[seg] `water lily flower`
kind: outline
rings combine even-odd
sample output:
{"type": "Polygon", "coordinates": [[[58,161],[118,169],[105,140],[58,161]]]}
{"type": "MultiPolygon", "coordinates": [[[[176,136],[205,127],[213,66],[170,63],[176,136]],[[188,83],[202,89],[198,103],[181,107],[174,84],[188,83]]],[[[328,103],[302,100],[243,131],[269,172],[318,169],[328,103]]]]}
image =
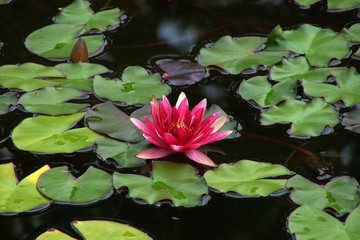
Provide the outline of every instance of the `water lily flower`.
{"type": "Polygon", "coordinates": [[[150,159],[161,158],[176,152],[183,152],[187,157],[196,162],[209,166],[217,166],[209,157],[202,152],[198,150],[200,146],[214,142],[224,138],[229,135],[232,131],[218,131],[223,125],[227,119],[226,115],[219,118],[220,112],[215,113],[203,120],[203,118],[206,108],[207,102],[205,98],[190,111],[188,101],[185,94],[181,93],[178,98],[176,105],[172,108],[167,98],[164,95],[160,104],[154,95],[151,104],[152,123],[145,115],[145,120],[146,124],[135,118],[130,119],[138,129],[144,132],[144,137],[150,142],[159,147],[152,148],[141,151],[136,156],[143,159],[150,159]]]}

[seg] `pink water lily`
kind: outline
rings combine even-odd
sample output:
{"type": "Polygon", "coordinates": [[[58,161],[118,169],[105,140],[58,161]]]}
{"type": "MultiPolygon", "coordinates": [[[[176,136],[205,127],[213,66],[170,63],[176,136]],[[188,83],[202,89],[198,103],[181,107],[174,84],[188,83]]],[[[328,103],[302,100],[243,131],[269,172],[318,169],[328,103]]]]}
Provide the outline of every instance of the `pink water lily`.
{"type": "Polygon", "coordinates": [[[158,146],[153,148],[147,149],[140,152],[136,155],[138,158],[149,159],[161,158],[176,152],[183,152],[187,157],[196,162],[209,166],[217,166],[209,157],[197,149],[201,146],[207,144],[217,141],[224,138],[229,135],[232,131],[218,131],[223,125],[227,119],[226,115],[219,118],[220,112],[215,113],[208,117],[202,121],[206,108],[207,103],[205,98],[190,111],[188,101],[185,94],[181,93],[178,98],[176,106],[172,108],[167,98],[163,95],[163,100],[159,103],[154,96],[151,103],[151,111],[153,123],[145,115],[145,120],[146,124],[139,120],[134,118],[130,119],[138,129],[144,132],[144,137],[150,142],[158,146]]]}

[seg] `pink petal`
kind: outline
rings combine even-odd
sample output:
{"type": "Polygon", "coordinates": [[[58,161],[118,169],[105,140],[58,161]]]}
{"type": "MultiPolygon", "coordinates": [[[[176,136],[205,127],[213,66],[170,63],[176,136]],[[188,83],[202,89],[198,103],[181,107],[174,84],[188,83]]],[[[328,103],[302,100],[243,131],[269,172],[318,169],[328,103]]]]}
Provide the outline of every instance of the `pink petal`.
{"type": "Polygon", "coordinates": [[[216,121],[210,126],[214,128],[212,132],[213,133],[219,130],[225,123],[227,119],[227,115],[225,115],[217,119],[216,120],[216,121]]]}
{"type": "Polygon", "coordinates": [[[144,159],[152,159],[161,158],[171,154],[174,153],[172,150],[161,148],[154,147],[154,148],[147,149],[140,152],[136,154],[136,157],[144,159]]]}
{"type": "Polygon", "coordinates": [[[180,145],[170,145],[171,149],[176,152],[182,152],[186,150],[186,148],[180,145]]]}
{"type": "Polygon", "coordinates": [[[164,148],[168,149],[170,147],[163,141],[159,141],[152,137],[148,135],[144,134],[144,138],[150,142],[162,148],[164,148]]]}
{"type": "Polygon", "coordinates": [[[213,167],[214,167],[218,166],[206,155],[198,150],[194,149],[195,150],[184,151],[185,155],[192,160],[201,164],[213,167]]]}
{"type": "Polygon", "coordinates": [[[226,137],[232,133],[232,131],[222,131],[220,132],[216,132],[211,134],[205,138],[201,141],[197,142],[199,144],[203,145],[211,143],[217,141],[226,137]]]}
{"type": "Polygon", "coordinates": [[[159,110],[160,122],[164,129],[168,127],[168,125],[170,125],[172,121],[172,109],[171,105],[168,100],[164,95],[163,98],[163,99],[161,103],[160,102],[159,110]]]}
{"type": "Polygon", "coordinates": [[[146,134],[151,135],[153,135],[154,134],[146,124],[145,124],[141,121],[135,118],[130,118],[130,119],[137,128],[146,134]]]}
{"type": "Polygon", "coordinates": [[[180,94],[176,103],[176,109],[178,109],[181,103],[185,100],[187,104],[187,99],[185,93],[184,92],[180,92],[182,93],[180,94]]]}
{"type": "Polygon", "coordinates": [[[213,128],[211,127],[212,125],[220,114],[220,112],[216,112],[218,113],[215,113],[206,118],[200,125],[197,129],[195,133],[193,134],[196,135],[198,134],[205,129],[213,128]]]}
{"type": "Polygon", "coordinates": [[[207,101],[208,100],[204,99],[202,101],[195,106],[191,112],[191,119],[190,126],[193,128],[197,128],[201,122],[202,120],[206,109],[207,101]]]}
{"type": "Polygon", "coordinates": [[[164,135],[164,139],[167,144],[167,145],[171,145],[178,144],[178,142],[176,138],[170,133],[165,133],[164,135]]]}

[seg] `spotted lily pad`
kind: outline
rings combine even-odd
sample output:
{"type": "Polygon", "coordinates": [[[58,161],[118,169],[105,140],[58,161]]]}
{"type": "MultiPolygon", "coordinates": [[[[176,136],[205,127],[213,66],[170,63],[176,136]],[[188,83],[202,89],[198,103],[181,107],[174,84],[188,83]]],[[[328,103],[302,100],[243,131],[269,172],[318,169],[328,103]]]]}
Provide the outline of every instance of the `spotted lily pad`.
{"type": "Polygon", "coordinates": [[[77,178],[76,178],[71,174],[66,166],[57,167],[43,173],[39,178],[37,182],[37,187],[40,192],[49,198],[57,201],[69,203],[86,203],[94,201],[104,197],[104,196],[109,194],[112,190],[112,176],[109,174],[99,169],[90,166],[84,174],[77,178]]]}
{"type": "Polygon", "coordinates": [[[47,67],[42,65],[28,62],[21,65],[5,65],[0,67],[0,85],[7,88],[15,88],[20,89],[26,91],[31,91],[42,88],[48,86],[54,86],[59,85],[59,82],[48,81],[45,79],[52,78],[62,78],[66,76],[63,73],[57,69],[53,67],[47,67]]]}
{"type": "Polygon", "coordinates": [[[283,59],[281,63],[273,66],[270,72],[270,76],[272,80],[279,81],[283,81],[289,78],[300,81],[305,80],[313,82],[325,82],[330,74],[331,68],[312,68],[309,64],[306,58],[301,56],[293,59],[283,59]]]}
{"type": "Polygon", "coordinates": [[[169,199],[173,202],[175,206],[194,206],[199,204],[203,195],[208,193],[208,188],[205,179],[198,177],[194,168],[186,164],[179,164],[163,161],[153,161],[152,164],[153,168],[152,173],[152,178],[147,177],[134,174],[129,174],[113,173],[115,188],[127,187],[129,190],[129,194],[132,198],[145,199],[149,204],[153,204],[159,201],[169,199]]]}
{"type": "Polygon", "coordinates": [[[240,85],[238,92],[245,100],[252,100],[256,102],[259,106],[263,108],[272,106],[283,100],[288,99],[294,99],[297,93],[296,82],[289,78],[286,80],[276,84],[272,86],[268,81],[266,76],[257,76],[248,80],[244,80],[240,85]]]}
{"type": "Polygon", "coordinates": [[[203,48],[200,50],[199,63],[205,66],[215,65],[223,69],[232,74],[238,74],[247,69],[257,69],[259,65],[269,66],[278,62],[284,57],[288,56],[288,51],[274,51],[260,50],[264,45],[266,38],[252,36],[239,38],[233,38],[229,36],[224,36],[214,43],[214,45],[208,48],[203,48]]]}
{"type": "Polygon", "coordinates": [[[150,74],[143,68],[139,66],[128,66],[124,71],[122,75],[122,80],[109,80],[99,76],[94,77],[94,90],[97,95],[102,98],[106,98],[112,101],[117,101],[122,102],[129,105],[138,104],[145,104],[151,102],[152,96],[153,94],[156,98],[160,98],[164,95],[168,95],[170,93],[170,89],[168,85],[161,83],[161,77],[158,73],[150,74]]]}
{"type": "Polygon", "coordinates": [[[146,105],[142,108],[135,111],[129,116],[125,113],[120,110],[116,107],[110,102],[95,105],[92,109],[87,112],[85,119],[88,123],[90,128],[95,131],[105,134],[111,137],[122,141],[133,142],[138,142],[144,139],[143,137],[143,133],[135,127],[135,126],[130,120],[131,116],[132,117],[143,119],[145,115],[150,115],[150,106],[146,105]]]}
{"type": "Polygon", "coordinates": [[[76,89],[68,88],[61,88],[47,87],[40,90],[35,91],[23,94],[20,98],[18,103],[25,107],[24,108],[30,112],[37,113],[41,113],[51,115],[71,114],[76,112],[87,107],[89,104],[81,104],[64,102],[66,101],[83,96],[84,94],[76,89]]]}
{"type": "Polygon", "coordinates": [[[355,208],[360,201],[358,192],[358,188],[359,184],[354,178],[345,177],[339,177],[333,179],[324,186],[321,186],[310,181],[306,179],[299,175],[296,175],[287,181],[287,186],[291,191],[290,198],[296,203],[300,205],[307,204],[314,206],[320,209],[323,209],[327,207],[333,208],[333,209],[342,214],[350,212],[355,208]]]}
{"type": "Polygon", "coordinates": [[[77,122],[84,117],[85,113],[77,113],[72,115],[60,116],[40,116],[33,118],[27,118],[20,123],[13,131],[12,135],[12,139],[16,147],[25,151],[33,151],[47,153],[70,153],[93,145],[96,138],[100,137],[100,135],[92,131],[86,127],[67,130],[77,122]]]}
{"type": "Polygon", "coordinates": [[[223,192],[236,192],[242,195],[249,196],[267,196],[274,192],[285,188],[286,180],[284,179],[267,179],[270,178],[291,174],[292,172],[282,165],[259,162],[248,160],[241,160],[233,164],[222,164],[214,170],[207,171],[204,176],[209,186],[223,192]]]}
{"type": "Polygon", "coordinates": [[[349,51],[347,42],[341,34],[336,34],[333,30],[326,28],[320,28],[309,24],[305,24],[294,30],[283,31],[280,26],[275,27],[269,35],[267,45],[267,49],[272,50],[290,50],[297,53],[305,54],[311,64],[315,66],[328,66],[332,58],[341,59],[347,55],[349,51]]]}
{"type": "Polygon", "coordinates": [[[38,179],[41,174],[49,169],[49,165],[46,165],[29,175],[23,179],[18,183],[15,174],[14,167],[12,163],[5,164],[0,164],[0,213],[9,212],[23,212],[28,211],[42,205],[46,204],[50,202],[50,200],[42,195],[38,192],[36,187],[36,183],[38,179]]]}
{"type": "Polygon", "coordinates": [[[124,12],[116,8],[99,12],[95,14],[93,12],[89,6],[90,5],[89,1],[85,0],[75,0],[73,3],[64,8],[56,18],[55,21],[57,23],[61,23],[74,24],[78,25],[83,24],[86,26],[86,30],[89,31],[95,29],[95,30],[106,31],[109,27],[109,29],[113,29],[120,24],[120,17],[124,12]]]}
{"type": "Polygon", "coordinates": [[[97,139],[95,143],[97,146],[96,153],[100,155],[103,160],[113,159],[122,167],[130,168],[134,167],[138,167],[144,164],[145,160],[136,157],[135,155],[139,152],[145,149],[148,144],[147,140],[136,144],[127,143],[118,141],[110,138],[103,137],[97,139]]]}
{"type": "Polygon", "coordinates": [[[293,136],[305,135],[312,136],[319,136],[322,132],[327,126],[332,128],[339,123],[339,113],[332,106],[328,104],[323,100],[319,98],[314,98],[310,103],[306,103],[298,100],[288,100],[276,106],[272,106],[268,111],[262,113],[262,117],[261,121],[263,125],[271,125],[277,123],[292,123],[291,128],[289,133],[293,136]]]}
{"type": "Polygon", "coordinates": [[[327,102],[334,103],[340,100],[343,101],[346,106],[350,107],[360,102],[360,93],[358,90],[360,87],[360,76],[356,69],[352,67],[348,69],[346,67],[342,70],[333,70],[332,73],[336,78],[337,86],[331,84],[315,83],[307,81],[303,81],[303,85],[305,93],[311,96],[316,97],[324,97],[327,102]]]}
{"type": "Polygon", "coordinates": [[[310,205],[303,205],[292,212],[289,218],[289,228],[291,233],[295,234],[297,240],[322,239],[326,238],[328,240],[356,240],[360,239],[360,206],[353,210],[347,218],[344,224],[329,214],[318,209],[310,205]]]}
{"type": "Polygon", "coordinates": [[[10,92],[0,95],[0,115],[3,114],[7,113],[9,111],[9,107],[12,105],[16,105],[17,101],[16,93],[14,92],[10,92]]]}
{"type": "MultiPolygon", "coordinates": [[[[35,31],[28,36],[25,41],[25,45],[28,50],[38,55],[43,57],[52,59],[61,58],[69,58],[73,47],[77,41],[76,37],[82,34],[86,31],[83,25],[63,24],[51,24],[35,31]]],[[[81,36],[85,42],[90,56],[94,56],[101,51],[105,45],[103,35],[92,35],[88,36],[81,36]]]]}

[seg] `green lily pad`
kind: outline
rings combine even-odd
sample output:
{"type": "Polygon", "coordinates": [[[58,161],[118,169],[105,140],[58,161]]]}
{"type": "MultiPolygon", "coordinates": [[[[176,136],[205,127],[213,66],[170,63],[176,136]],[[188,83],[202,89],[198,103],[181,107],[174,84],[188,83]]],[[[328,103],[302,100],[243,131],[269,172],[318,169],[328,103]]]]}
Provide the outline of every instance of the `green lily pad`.
{"type": "Polygon", "coordinates": [[[230,192],[228,191],[236,192],[242,195],[249,196],[267,196],[274,192],[285,188],[286,180],[284,179],[265,179],[271,177],[276,177],[293,173],[282,165],[259,162],[248,160],[241,160],[233,164],[222,164],[214,170],[207,171],[204,176],[209,186],[223,192],[230,192]]]}
{"type": "MultiPolygon", "coordinates": [[[[344,10],[351,9],[356,7],[360,4],[360,0],[327,0],[328,8],[330,10],[344,10]]],[[[322,1],[320,0],[295,0],[297,3],[305,7],[308,7],[313,4],[322,1]]]]}
{"type": "Polygon", "coordinates": [[[89,104],[64,103],[66,101],[83,96],[84,94],[76,89],[68,88],[61,88],[47,87],[40,90],[35,91],[23,94],[20,98],[19,102],[27,111],[35,113],[41,113],[51,115],[71,114],[77,112],[82,109],[86,108],[89,104]]]}
{"type": "Polygon", "coordinates": [[[342,120],[342,125],[348,130],[356,133],[360,133],[360,106],[358,105],[355,106],[357,107],[353,110],[349,112],[344,114],[344,116],[342,120]]]}
{"type": "Polygon", "coordinates": [[[108,29],[113,29],[120,24],[120,17],[124,12],[116,8],[99,12],[95,14],[93,12],[89,6],[90,5],[89,1],[85,0],[75,0],[73,3],[64,8],[56,18],[55,21],[57,23],[61,23],[74,24],[78,25],[83,24],[86,26],[86,30],[89,31],[94,29],[102,31],[106,31],[108,29]]]}
{"type": "Polygon", "coordinates": [[[49,198],[57,201],[71,203],[86,203],[95,201],[103,197],[112,191],[112,175],[91,166],[88,168],[84,174],[77,178],[76,178],[71,174],[66,166],[57,167],[43,173],[39,178],[37,183],[37,187],[40,192],[49,198]]]}
{"type": "Polygon", "coordinates": [[[238,92],[244,100],[252,100],[258,104],[259,106],[263,108],[272,106],[278,103],[283,100],[288,99],[295,99],[297,93],[297,89],[296,82],[289,78],[286,80],[276,84],[272,86],[268,81],[266,76],[258,76],[242,81],[239,87],[238,92]]]}
{"type": "Polygon", "coordinates": [[[329,214],[322,211],[310,205],[303,205],[292,212],[289,218],[289,228],[291,233],[295,234],[297,240],[321,239],[332,240],[356,240],[360,239],[360,209],[359,205],[354,211],[352,211],[346,220],[345,225],[341,222],[329,214]]]}
{"type": "Polygon", "coordinates": [[[17,101],[16,93],[14,92],[10,92],[0,95],[0,115],[3,114],[7,113],[9,111],[9,107],[12,105],[16,105],[17,101]]]}
{"type": "Polygon", "coordinates": [[[75,240],[77,239],[73,238],[66,234],[56,229],[50,229],[48,230],[37,237],[36,240],[75,240]]]}
{"type": "Polygon", "coordinates": [[[259,50],[265,44],[266,38],[252,36],[239,38],[233,38],[229,36],[224,36],[214,43],[214,45],[208,48],[203,48],[200,50],[199,63],[205,67],[213,65],[217,66],[232,74],[238,74],[247,69],[257,69],[259,65],[269,66],[278,62],[284,57],[289,55],[289,51],[273,51],[259,50]]]}
{"type": "Polygon", "coordinates": [[[358,192],[358,188],[359,184],[354,178],[345,177],[339,177],[333,179],[324,186],[321,186],[310,181],[306,179],[299,175],[296,175],[287,181],[287,186],[291,191],[290,198],[296,203],[300,205],[308,204],[316,207],[322,209],[330,207],[342,214],[350,212],[355,208],[360,201],[358,192]]]}
{"type": "Polygon", "coordinates": [[[352,24],[350,28],[344,28],[342,31],[343,34],[345,38],[349,41],[356,42],[360,42],[360,23],[352,24]]]}
{"type": "Polygon", "coordinates": [[[89,63],[81,62],[76,63],[62,63],[55,66],[57,68],[61,70],[66,76],[66,78],[60,79],[54,79],[54,81],[60,82],[62,87],[69,87],[74,88],[85,91],[92,91],[93,82],[92,77],[98,74],[109,73],[111,70],[102,65],[98,64],[89,63]]]}
{"type": "Polygon", "coordinates": [[[16,147],[21,150],[28,151],[33,151],[47,153],[70,153],[93,145],[96,138],[100,137],[100,135],[92,131],[86,127],[67,130],[77,122],[84,117],[85,113],[77,113],[72,115],[62,116],[40,116],[33,118],[27,118],[20,123],[13,131],[12,135],[12,139],[16,147]]]}
{"type": "Polygon", "coordinates": [[[152,74],[148,74],[146,70],[139,66],[128,66],[124,71],[122,77],[122,81],[118,80],[109,80],[99,76],[94,77],[94,90],[97,95],[102,98],[106,98],[112,101],[117,101],[122,102],[129,105],[138,104],[143,104],[150,103],[153,95],[157,98],[161,98],[163,94],[164,95],[168,95],[170,92],[170,87],[166,84],[161,83],[161,76],[157,73],[152,74]]]}
{"type": "Polygon", "coordinates": [[[110,138],[102,137],[96,140],[95,143],[97,146],[96,153],[100,155],[103,160],[109,159],[113,159],[122,167],[129,168],[142,166],[145,162],[145,160],[136,157],[135,155],[139,152],[145,149],[148,144],[147,140],[136,144],[133,144],[122,142],[110,138]]]}
{"type": "MultiPolygon", "coordinates": [[[[83,25],[64,24],[51,24],[35,31],[28,36],[25,41],[25,45],[28,50],[38,55],[43,57],[52,59],[61,58],[69,58],[73,47],[77,41],[76,37],[77,37],[85,32],[85,29],[83,25]]],[[[104,48],[105,44],[103,37],[103,35],[93,35],[89,36],[82,36],[82,37],[86,44],[89,54],[89,56],[93,56],[100,52],[104,48]]]]}
{"type": "Polygon", "coordinates": [[[5,164],[0,164],[0,213],[9,212],[25,212],[42,205],[50,202],[50,200],[41,195],[37,190],[36,183],[38,179],[41,174],[49,169],[49,165],[46,165],[29,175],[23,179],[18,183],[15,174],[14,167],[12,163],[5,164]]]}
{"type": "Polygon", "coordinates": [[[231,134],[226,137],[226,139],[232,139],[240,137],[242,135],[238,132],[242,129],[242,127],[238,122],[234,120],[232,116],[230,116],[224,112],[224,110],[219,106],[215,104],[212,104],[210,108],[205,111],[203,119],[204,119],[215,113],[220,112],[219,118],[225,115],[227,115],[228,116],[226,121],[219,131],[233,131],[231,134]]]}
{"type": "Polygon", "coordinates": [[[125,113],[120,110],[116,107],[110,102],[95,105],[92,109],[87,112],[85,119],[88,123],[89,127],[93,130],[107,135],[111,137],[122,141],[131,142],[139,142],[144,139],[143,134],[140,130],[138,130],[135,126],[130,120],[131,117],[134,117],[138,119],[143,119],[145,115],[150,115],[150,106],[146,105],[142,108],[135,111],[129,116],[125,113]]]}
{"type": "Polygon", "coordinates": [[[169,199],[173,202],[175,206],[194,206],[199,204],[203,195],[208,193],[208,187],[204,178],[198,177],[194,168],[186,164],[179,164],[163,161],[153,161],[152,164],[153,169],[152,174],[153,179],[147,177],[134,174],[123,174],[115,172],[113,176],[115,188],[127,187],[129,190],[129,194],[132,198],[145,199],[149,204],[153,204],[159,201],[169,199]]]}
{"type": "Polygon", "coordinates": [[[328,104],[323,100],[319,98],[314,98],[310,103],[306,103],[298,100],[287,100],[277,106],[273,106],[267,111],[262,113],[262,117],[261,121],[263,125],[271,125],[277,123],[292,123],[291,128],[289,133],[293,136],[307,135],[310,136],[319,136],[322,132],[327,126],[332,128],[339,123],[339,114],[334,108],[334,107],[328,104]]]}
{"type": "Polygon", "coordinates": [[[48,86],[55,86],[61,84],[58,82],[48,81],[44,79],[53,78],[62,78],[66,76],[57,69],[53,67],[47,67],[42,65],[28,62],[21,65],[5,65],[0,67],[0,85],[1,85],[7,88],[17,88],[26,91],[31,91],[42,88],[48,86]]]}
{"type": "Polygon", "coordinates": [[[313,82],[325,82],[330,74],[330,70],[334,68],[312,68],[307,61],[308,60],[304,57],[301,56],[293,59],[283,59],[281,63],[273,66],[270,71],[270,75],[271,79],[280,82],[285,80],[289,78],[300,81],[305,80],[313,82]]]}
{"type": "Polygon", "coordinates": [[[354,67],[347,69],[346,67],[342,70],[333,70],[332,73],[336,78],[337,86],[331,84],[315,83],[303,80],[303,85],[305,93],[311,96],[316,97],[324,97],[327,102],[334,103],[340,100],[342,100],[346,106],[350,107],[360,102],[360,93],[358,90],[360,87],[360,76],[354,67]]]}
{"type": "Polygon", "coordinates": [[[333,30],[326,28],[321,28],[313,26],[309,24],[303,24],[298,29],[283,31],[280,26],[275,27],[270,34],[268,38],[267,47],[268,50],[290,50],[297,53],[305,54],[312,66],[326,66],[330,63],[331,59],[335,58],[340,60],[348,54],[349,50],[347,42],[341,34],[336,34],[333,30]]]}

